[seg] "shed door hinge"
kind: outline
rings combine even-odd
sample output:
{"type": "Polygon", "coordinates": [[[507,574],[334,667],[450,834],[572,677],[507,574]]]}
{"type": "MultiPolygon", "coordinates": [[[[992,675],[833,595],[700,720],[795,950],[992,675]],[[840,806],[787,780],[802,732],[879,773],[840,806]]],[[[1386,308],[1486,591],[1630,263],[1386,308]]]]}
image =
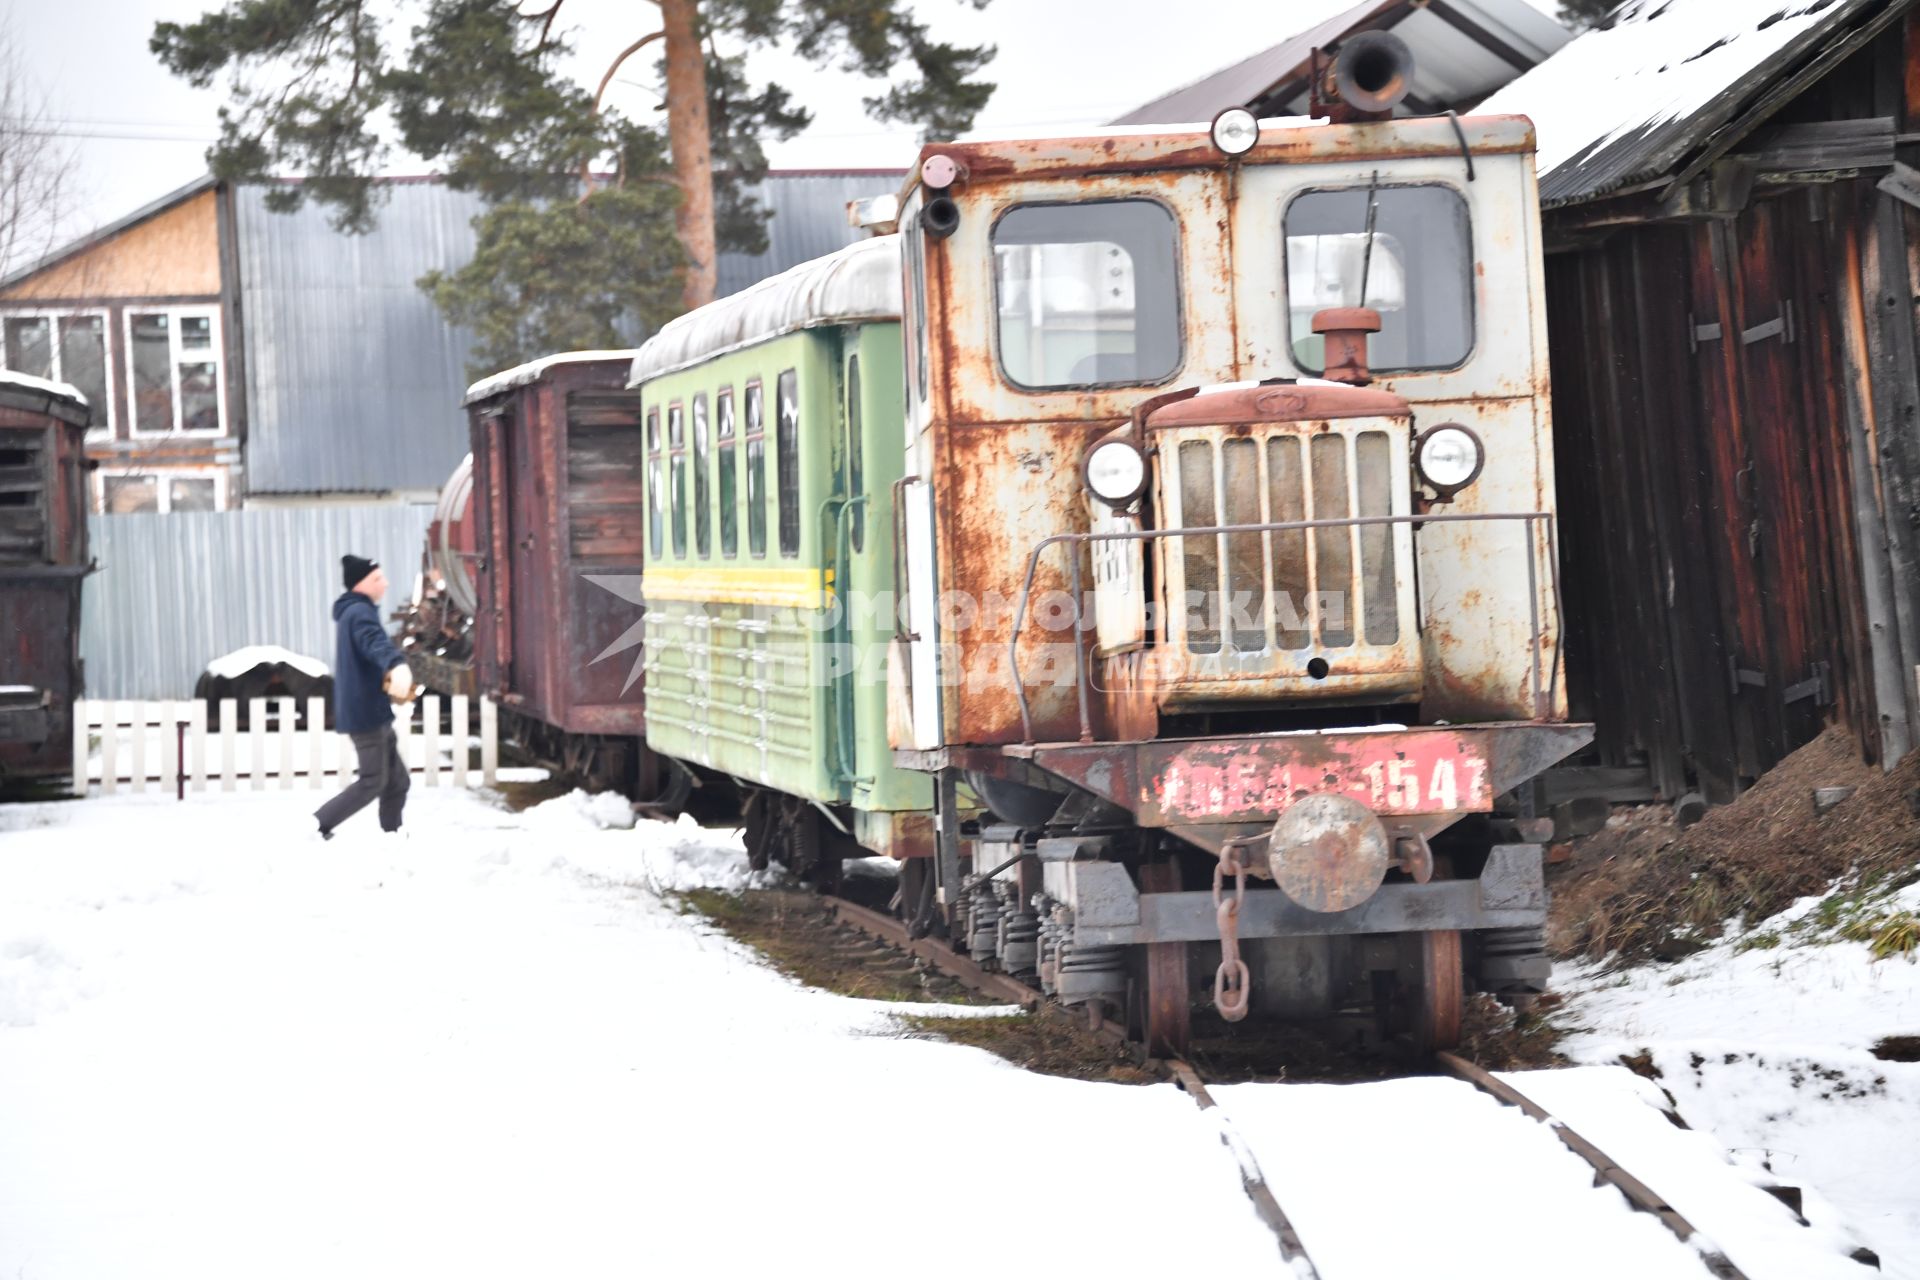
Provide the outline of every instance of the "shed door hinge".
{"type": "Polygon", "coordinates": [[[1767,678],[1764,672],[1739,666],[1737,657],[1730,655],[1727,660],[1730,688],[1733,695],[1738,696],[1743,686],[1748,687],[1763,688],[1767,687],[1767,678]]]}
{"type": "Polygon", "coordinates": [[[1689,317],[1689,345],[1690,353],[1697,353],[1701,342],[1720,340],[1722,336],[1722,329],[1719,323],[1698,324],[1690,312],[1689,317]]]}
{"type": "Polygon", "coordinates": [[[1787,687],[1783,694],[1783,704],[1788,705],[1811,699],[1818,706],[1831,706],[1834,700],[1830,680],[1830,664],[1824,660],[1813,663],[1809,678],[1787,687]]]}
{"type": "Polygon", "coordinates": [[[1751,345],[1771,337],[1781,337],[1785,345],[1792,345],[1796,339],[1793,308],[1791,299],[1783,301],[1781,314],[1773,319],[1742,331],[1741,338],[1743,345],[1751,345]]]}

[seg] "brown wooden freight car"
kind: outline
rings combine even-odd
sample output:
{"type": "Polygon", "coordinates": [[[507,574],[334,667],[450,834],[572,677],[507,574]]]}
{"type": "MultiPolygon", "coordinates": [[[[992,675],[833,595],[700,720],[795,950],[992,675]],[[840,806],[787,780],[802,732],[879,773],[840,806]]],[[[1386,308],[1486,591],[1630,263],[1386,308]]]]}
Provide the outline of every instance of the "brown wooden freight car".
{"type": "Polygon", "coordinates": [[[508,733],[535,754],[587,779],[643,797],[659,795],[656,759],[646,750],[640,635],[644,521],[641,480],[644,450],[638,393],[625,388],[631,352],[580,352],[550,356],[476,383],[467,394],[473,469],[474,593],[473,655],[479,689],[501,704],[508,733]]]}
{"type": "Polygon", "coordinates": [[[83,689],[80,637],[82,580],[89,571],[84,441],[91,414],[86,398],[72,387],[0,370],[0,789],[71,776],[74,704],[83,689]]]}

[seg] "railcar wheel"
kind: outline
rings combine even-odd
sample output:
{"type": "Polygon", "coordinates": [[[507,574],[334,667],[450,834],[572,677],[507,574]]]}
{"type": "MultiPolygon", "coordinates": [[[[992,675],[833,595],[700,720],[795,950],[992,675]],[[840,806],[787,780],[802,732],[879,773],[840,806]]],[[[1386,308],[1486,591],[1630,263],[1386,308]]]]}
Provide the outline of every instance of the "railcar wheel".
{"type": "MultiPolygon", "coordinates": [[[[1191,1029],[1191,999],[1188,970],[1188,943],[1148,943],[1145,966],[1144,1027],[1148,1053],[1157,1056],[1184,1056],[1189,1049],[1191,1029]]],[[[1168,861],[1149,863],[1140,868],[1141,892],[1177,892],[1180,888],[1179,864],[1168,861]]]]}
{"type": "Polygon", "coordinates": [[[766,792],[756,791],[747,800],[743,808],[743,841],[747,852],[750,871],[765,871],[769,866],[774,825],[766,792]]]}

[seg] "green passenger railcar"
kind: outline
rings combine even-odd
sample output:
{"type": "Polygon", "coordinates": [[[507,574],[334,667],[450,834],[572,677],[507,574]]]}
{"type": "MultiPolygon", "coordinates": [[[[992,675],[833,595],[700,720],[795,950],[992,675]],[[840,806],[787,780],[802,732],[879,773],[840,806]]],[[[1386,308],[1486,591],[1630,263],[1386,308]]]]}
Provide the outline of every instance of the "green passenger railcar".
{"type": "Polygon", "coordinates": [[[888,748],[885,659],[893,633],[892,480],[904,473],[900,268],[896,238],[883,236],[802,266],[670,323],[636,354],[630,383],[641,390],[645,441],[645,683],[648,744],[656,751],[771,796],[748,826],[752,841],[777,807],[788,825],[824,820],[870,851],[904,854],[931,841],[929,777],[895,768],[888,748]]]}

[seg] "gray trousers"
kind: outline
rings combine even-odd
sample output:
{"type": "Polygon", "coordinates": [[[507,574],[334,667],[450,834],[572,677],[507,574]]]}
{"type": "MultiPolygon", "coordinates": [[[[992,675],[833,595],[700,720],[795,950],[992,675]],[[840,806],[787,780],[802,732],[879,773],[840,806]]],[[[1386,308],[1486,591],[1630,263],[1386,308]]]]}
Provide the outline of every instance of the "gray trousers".
{"type": "Polygon", "coordinates": [[[316,812],[315,816],[322,831],[329,832],[377,798],[379,802],[379,823],[384,831],[393,832],[399,829],[410,782],[408,770],[399,754],[395,729],[389,727],[349,737],[357,753],[357,778],[316,812]]]}

